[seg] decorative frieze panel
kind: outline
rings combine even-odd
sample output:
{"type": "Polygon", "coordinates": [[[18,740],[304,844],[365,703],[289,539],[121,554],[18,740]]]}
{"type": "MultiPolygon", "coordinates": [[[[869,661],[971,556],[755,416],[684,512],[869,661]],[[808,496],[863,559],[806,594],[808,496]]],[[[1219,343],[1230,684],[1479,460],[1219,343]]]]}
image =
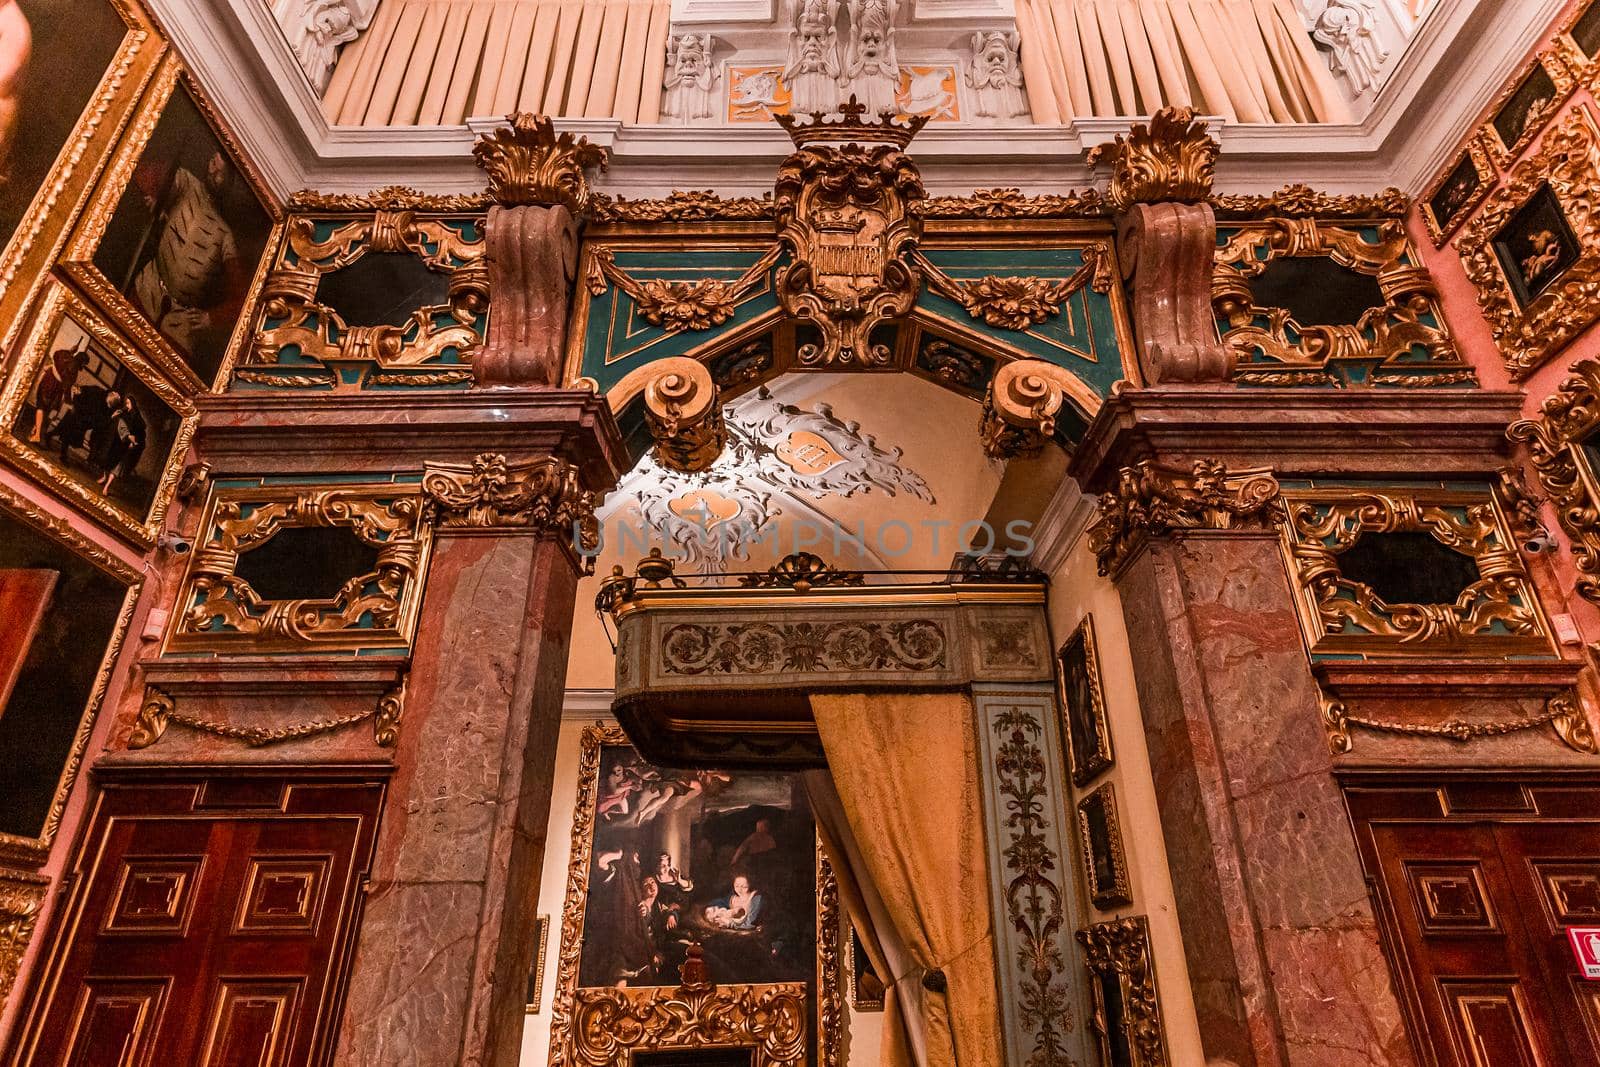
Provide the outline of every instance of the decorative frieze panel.
{"type": "Polygon", "coordinates": [[[1544,134],[1537,150],[1514,167],[1503,186],[1494,191],[1457,240],[1465,271],[1477,288],[1479,302],[1514,379],[1520,381],[1589,326],[1600,312],[1600,221],[1594,213],[1593,187],[1600,170],[1600,133],[1588,108],[1576,105],[1544,134]]]}
{"type": "Polygon", "coordinates": [[[1531,453],[1540,485],[1553,505],[1562,528],[1570,539],[1576,569],[1578,594],[1593,602],[1600,603],[1600,465],[1600,378],[1600,361],[1582,360],[1573,365],[1572,372],[1543,403],[1538,417],[1513,423],[1507,432],[1512,440],[1524,443],[1531,453]]]}
{"type": "Polygon", "coordinates": [[[1375,386],[1427,386],[1476,384],[1476,376],[1457,351],[1444,326],[1436,288],[1426,269],[1416,262],[1415,252],[1399,219],[1368,223],[1333,224],[1313,218],[1268,218],[1260,222],[1220,229],[1211,296],[1223,342],[1235,351],[1234,381],[1250,385],[1375,386]]]}
{"type": "Polygon", "coordinates": [[[431,537],[422,496],[415,485],[385,484],[330,486],[265,481],[254,483],[219,482],[208,503],[166,640],[167,652],[267,653],[394,650],[408,647],[414,631],[431,537]]]}
{"type": "Polygon", "coordinates": [[[1548,725],[1561,742],[1575,751],[1591,754],[1598,752],[1595,736],[1576,693],[1563,692],[1546,699],[1542,712],[1532,715],[1497,718],[1451,718],[1438,721],[1418,721],[1384,718],[1352,713],[1344,701],[1330,697],[1323,697],[1321,712],[1331,754],[1338,756],[1351,752],[1354,747],[1352,734],[1355,729],[1407,737],[1442,738],[1463,744],[1481,739],[1497,737],[1541,728],[1548,725]]]}
{"type": "Polygon", "coordinates": [[[1313,658],[1333,655],[1487,657],[1554,655],[1549,629],[1520,556],[1510,524],[1491,487],[1477,489],[1397,487],[1378,491],[1355,487],[1299,488],[1283,491],[1288,514],[1283,531],[1302,627],[1313,658]]]}
{"type": "Polygon", "coordinates": [[[1071,961],[1077,954],[1071,934],[1081,920],[1071,874],[1074,870],[1062,788],[1066,778],[1051,686],[973,686],[973,697],[977,715],[991,878],[990,898],[995,908],[996,954],[1009,1067],[1061,1067],[1089,1062],[1086,1029],[1077,1018],[1083,998],[1071,961]]]}
{"type": "Polygon", "coordinates": [[[482,213],[441,213],[427,198],[394,188],[353,202],[373,205],[370,211],[359,215],[335,214],[353,201],[301,193],[265,284],[253,336],[244,361],[233,373],[233,388],[310,388],[337,390],[464,386],[473,379],[468,365],[487,328],[489,295],[482,213]]]}

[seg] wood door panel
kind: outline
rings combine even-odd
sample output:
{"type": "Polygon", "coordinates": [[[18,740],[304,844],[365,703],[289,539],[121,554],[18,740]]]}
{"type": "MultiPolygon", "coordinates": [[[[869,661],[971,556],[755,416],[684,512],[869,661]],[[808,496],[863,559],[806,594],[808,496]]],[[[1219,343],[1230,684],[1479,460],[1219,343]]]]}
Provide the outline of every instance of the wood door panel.
{"type": "Polygon", "coordinates": [[[349,947],[359,915],[362,882],[370,865],[384,786],[379,776],[341,782],[302,768],[314,780],[300,782],[284,772],[245,774],[245,784],[193,777],[174,787],[173,772],[133,774],[105,785],[76,861],[71,900],[52,932],[51,956],[34,991],[11,1064],[45,1065],[263,1067],[327,1063],[349,947]]]}
{"type": "Polygon", "coordinates": [[[1510,981],[1501,983],[1441,981],[1440,985],[1460,1061],[1476,1067],[1547,1067],[1548,1061],[1543,1058],[1528,1028],[1520,982],[1510,981]]]}

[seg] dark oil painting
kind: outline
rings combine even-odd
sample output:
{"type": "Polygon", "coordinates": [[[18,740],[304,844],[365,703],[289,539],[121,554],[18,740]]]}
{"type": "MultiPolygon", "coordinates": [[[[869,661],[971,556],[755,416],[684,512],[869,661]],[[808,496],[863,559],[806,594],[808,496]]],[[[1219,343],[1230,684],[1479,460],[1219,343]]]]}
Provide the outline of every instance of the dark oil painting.
{"type": "Polygon", "coordinates": [[[1587,7],[1574,24],[1569,33],[1573,40],[1588,59],[1600,58],[1600,0],[1596,0],[1587,7]]]}
{"type": "Polygon", "coordinates": [[[798,775],[778,773],[666,770],[647,763],[628,745],[602,748],[579,973],[579,986],[676,986],[689,944],[700,944],[713,982],[728,984],[811,981],[815,971],[816,903],[815,825],[798,775]]]}
{"type": "Polygon", "coordinates": [[[1482,181],[1470,154],[1464,154],[1441,186],[1428,201],[1436,224],[1442,229],[1448,228],[1459,213],[1472,199],[1481,186],[1482,181]]]}
{"type": "Polygon", "coordinates": [[[0,511],[0,678],[0,760],[6,768],[6,786],[0,790],[0,832],[30,838],[40,834],[104,656],[115,629],[127,586],[72,553],[67,547],[6,512],[0,511]]]}
{"type": "Polygon", "coordinates": [[[1579,257],[1581,250],[1558,199],[1548,185],[1542,185],[1517,212],[1510,217],[1493,239],[1493,246],[1519,303],[1524,307],[1549,288],[1579,257]]]}
{"type": "Polygon", "coordinates": [[[1070,747],[1069,764],[1074,782],[1081,786],[1112,765],[1111,747],[1096,653],[1092,620],[1087,617],[1058,653],[1058,668],[1066,732],[1070,747]]]}
{"type": "Polygon", "coordinates": [[[0,0],[0,246],[12,238],[85,110],[91,104],[129,28],[108,0],[0,0]]]}
{"type": "Polygon", "coordinates": [[[271,232],[271,216],[181,82],[166,105],[93,257],[94,265],[177,350],[203,383],[211,384],[224,360],[229,340],[244,310],[250,286],[271,232]]]}
{"type": "Polygon", "coordinates": [[[1499,111],[1493,116],[1491,123],[1504,146],[1509,149],[1514,147],[1554,102],[1558,91],[1554,82],[1542,63],[1536,63],[1499,111]]]}
{"type": "Polygon", "coordinates": [[[103,345],[93,339],[67,315],[60,320],[11,428],[12,435],[30,449],[57,462],[76,481],[115,504],[142,523],[153,505],[183,418],[103,345]]]}

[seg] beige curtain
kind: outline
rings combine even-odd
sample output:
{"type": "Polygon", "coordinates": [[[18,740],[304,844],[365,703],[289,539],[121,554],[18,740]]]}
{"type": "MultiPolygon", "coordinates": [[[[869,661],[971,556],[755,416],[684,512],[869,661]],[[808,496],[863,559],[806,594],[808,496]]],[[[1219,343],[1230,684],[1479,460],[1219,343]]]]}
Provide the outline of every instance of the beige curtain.
{"type": "Polygon", "coordinates": [[[898,1003],[895,1027],[886,1026],[884,1065],[895,1067],[914,1062],[931,1067],[990,1067],[1003,1062],[999,1002],[989,901],[974,711],[960,693],[866,694],[814,694],[811,703],[845,825],[827,832],[829,800],[824,799],[819,817],[826,836],[835,866],[847,871],[846,905],[866,912],[898,1003]]]}
{"type": "Polygon", "coordinates": [[[1066,122],[1078,117],[1148,115],[1166,105],[1187,106],[1240,123],[1349,122],[1349,109],[1298,16],[1293,0],[1017,0],[1017,21],[1022,40],[1021,58],[1033,119],[1039,123],[1066,122]]]}
{"type": "Polygon", "coordinates": [[[383,0],[371,26],[341,54],[323,101],[324,113],[333,125],[461,125],[468,117],[503,116],[517,110],[567,117],[617,118],[625,122],[652,123],[658,121],[671,0],[383,0]]]}

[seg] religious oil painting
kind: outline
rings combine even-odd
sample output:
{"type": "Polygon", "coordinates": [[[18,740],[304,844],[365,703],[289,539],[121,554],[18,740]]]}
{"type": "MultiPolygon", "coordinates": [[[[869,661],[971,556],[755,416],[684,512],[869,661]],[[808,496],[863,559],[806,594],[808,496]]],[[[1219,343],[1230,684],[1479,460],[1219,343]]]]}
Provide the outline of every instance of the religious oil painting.
{"type": "Polygon", "coordinates": [[[91,102],[95,100],[128,32],[128,25],[112,0],[0,0],[0,246],[11,239],[91,102]]]}
{"type": "Polygon", "coordinates": [[[628,745],[613,745],[601,750],[579,977],[580,986],[676,986],[689,944],[700,944],[714,981],[731,984],[809,980],[814,966],[816,881],[815,826],[797,776],[771,773],[666,770],[647,763],[628,745]]]}
{"type": "Polygon", "coordinates": [[[1584,8],[1568,30],[1568,35],[1588,60],[1600,59],[1600,0],[1596,0],[1584,8]]]}
{"type": "Polygon", "coordinates": [[[1082,786],[1114,764],[1095,641],[1092,617],[1086,617],[1058,652],[1057,663],[1062,713],[1066,719],[1064,734],[1069,742],[1068,762],[1075,784],[1082,786]]]}
{"type": "Polygon", "coordinates": [[[0,790],[0,846],[48,838],[67,785],[66,776],[74,752],[85,741],[80,728],[101,696],[105,669],[124,626],[130,575],[114,575],[91,562],[67,544],[50,536],[10,510],[0,510],[0,692],[0,757],[6,768],[5,788],[0,790]]]}
{"type": "Polygon", "coordinates": [[[1543,62],[1534,64],[1527,74],[1490,120],[1490,125],[1506,150],[1513,150],[1527,137],[1532,135],[1538,125],[1556,101],[1559,89],[1543,62]]]}
{"type": "Polygon", "coordinates": [[[176,448],[192,408],[186,399],[139,359],[133,349],[80,308],[80,315],[62,313],[34,342],[23,370],[20,395],[8,408],[9,451],[23,459],[28,467],[104,513],[120,516],[131,530],[147,525],[170,487],[176,448]]]}
{"type": "Polygon", "coordinates": [[[209,386],[216,377],[242,314],[274,222],[254,183],[242,170],[186,86],[180,81],[171,95],[92,254],[93,265],[144,321],[155,328],[202,383],[209,386]]]}
{"type": "Polygon", "coordinates": [[[1552,286],[1579,258],[1581,250],[1579,242],[1567,220],[1559,200],[1547,184],[1539,188],[1528,201],[1509,218],[1493,238],[1493,246],[1502,267],[1520,304],[1524,307],[1552,286]]]}
{"type": "Polygon", "coordinates": [[[1104,910],[1131,903],[1131,892],[1118,816],[1113,783],[1107,782],[1080,800],[1077,807],[1080,842],[1091,898],[1096,908],[1104,910]]]}
{"type": "Polygon", "coordinates": [[[1483,148],[1474,140],[1457,158],[1453,164],[1422,199],[1424,220],[1437,244],[1460,227],[1489,193],[1494,181],[1494,173],[1483,148]]]}

